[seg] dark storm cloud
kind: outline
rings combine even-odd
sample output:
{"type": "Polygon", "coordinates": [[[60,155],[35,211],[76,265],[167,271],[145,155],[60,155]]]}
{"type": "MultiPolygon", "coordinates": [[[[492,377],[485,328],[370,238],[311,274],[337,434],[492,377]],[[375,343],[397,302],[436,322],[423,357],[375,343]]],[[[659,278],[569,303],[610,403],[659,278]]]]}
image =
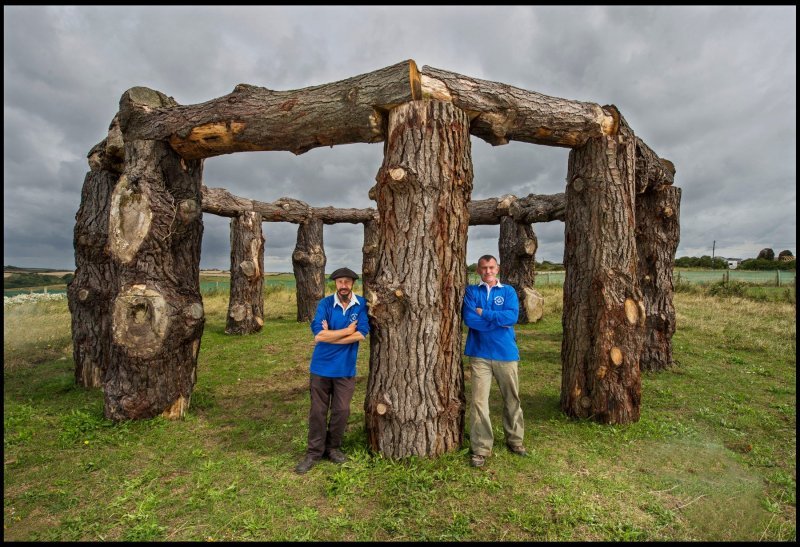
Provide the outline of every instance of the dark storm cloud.
{"type": "MultiPolygon", "coordinates": [[[[195,104],[230,93],[237,84],[246,83],[278,90],[298,89],[349,78],[406,60],[567,99],[616,105],[636,132],[658,153],[677,165],[676,185],[682,187],[680,256],[709,254],[715,240],[717,255],[749,257],[766,247],[796,251],[796,7],[686,7],[522,6],[434,7],[342,6],[180,7],[4,6],[4,263],[14,265],[73,267],[72,232],[90,148],[104,138],[123,91],[140,84],[166,93],[182,104],[195,104]]],[[[234,154],[205,160],[204,184],[267,202],[289,195],[315,206],[376,207],[366,195],[382,162],[382,144],[362,144],[312,150],[299,156],[284,152],[234,154]]],[[[568,150],[517,143],[494,147],[473,137],[474,200],[502,195],[564,192],[568,150]]],[[[360,270],[362,226],[344,225],[324,228],[329,270],[344,265],[360,270]]],[[[265,270],[290,271],[297,226],[265,222],[265,270]]],[[[205,268],[229,268],[229,220],[205,215],[201,265],[205,268]]],[[[553,222],[534,226],[539,240],[538,260],[562,261],[564,223],[553,222]]],[[[468,242],[468,262],[485,253],[496,254],[499,226],[471,227],[468,242]]]]}

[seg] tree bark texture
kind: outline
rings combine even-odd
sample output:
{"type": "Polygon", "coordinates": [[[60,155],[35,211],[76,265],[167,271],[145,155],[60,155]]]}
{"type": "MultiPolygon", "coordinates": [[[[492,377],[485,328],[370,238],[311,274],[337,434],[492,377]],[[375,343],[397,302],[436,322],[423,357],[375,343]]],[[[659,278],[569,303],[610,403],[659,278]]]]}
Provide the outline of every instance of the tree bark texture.
{"type": "Polygon", "coordinates": [[[263,238],[261,215],[254,212],[245,212],[231,220],[230,228],[231,248],[231,272],[229,304],[225,332],[229,334],[251,334],[259,331],[263,325],[264,300],[263,285],[264,236],[263,238]]]}
{"type": "Polygon", "coordinates": [[[500,225],[499,247],[501,275],[503,282],[513,286],[517,294],[520,304],[518,324],[524,324],[541,319],[541,314],[536,318],[535,307],[541,297],[534,291],[535,277],[535,254],[538,247],[538,241],[531,225],[526,223],[518,223],[511,217],[507,216],[503,218],[500,225]]]}
{"type": "Polygon", "coordinates": [[[314,318],[319,301],[324,297],[325,285],[325,273],[326,257],[323,244],[323,222],[317,218],[298,225],[296,248],[292,256],[293,269],[296,281],[297,317],[297,322],[310,322],[314,318]]]}
{"type": "Polygon", "coordinates": [[[632,133],[626,128],[619,136],[593,138],[582,147],[570,152],[567,180],[564,263],[566,271],[563,319],[561,408],[568,416],[591,419],[603,423],[630,423],[639,420],[641,392],[639,362],[643,337],[645,310],[637,275],[637,255],[634,230],[635,146],[632,133]]]}
{"type": "Polygon", "coordinates": [[[113,420],[150,418],[159,415],[174,419],[185,415],[196,379],[196,365],[204,323],[204,314],[199,288],[199,265],[202,228],[200,193],[202,161],[183,161],[165,142],[124,139],[125,168],[111,195],[108,248],[119,271],[112,308],[112,332],[111,355],[105,382],[105,416],[113,420]]]}
{"type": "Polygon", "coordinates": [[[414,60],[407,60],[379,70],[331,83],[296,90],[278,91],[241,83],[228,95],[195,105],[175,106],[173,100],[161,93],[144,87],[134,87],[124,93],[120,101],[120,125],[128,140],[141,139],[168,141],[184,159],[197,159],[243,151],[281,150],[301,154],[316,147],[342,144],[379,142],[385,139],[386,113],[394,106],[421,97],[419,74],[414,60]]]}
{"type": "Polygon", "coordinates": [[[468,113],[471,120],[470,133],[494,145],[506,144],[512,140],[553,146],[574,147],[580,146],[590,138],[617,134],[616,119],[597,104],[552,97],[501,83],[474,78],[424,65],[421,75],[423,97],[451,102],[468,113]]]}
{"type": "Polygon", "coordinates": [[[110,359],[111,323],[111,308],[116,282],[116,265],[107,250],[109,216],[112,193],[120,176],[104,167],[105,140],[90,152],[92,170],[86,174],[81,196],[81,202],[76,217],[73,242],[75,251],[76,272],[67,289],[68,304],[71,315],[73,350],[76,384],[86,387],[102,387],[104,374],[110,359]]]}
{"type": "Polygon", "coordinates": [[[210,188],[202,186],[203,211],[225,217],[235,217],[243,212],[250,211],[259,213],[264,222],[289,222],[299,224],[314,219],[320,219],[325,224],[350,223],[354,224],[368,222],[377,218],[377,211],[371,208],[363,209],[344,209],[329,207],[312,207],[302,201],[286,197],[281,198],[274,202],[269,203],[236,196],[222,188],[210,188]]]}
{"type": "Polygon", "coordinates": [[[635,136],[636,148],[636,189],[637,193],[641,193],[651,189],[655,189],[661,186],[668,186],[674,183],[675,168],[672,162],[658,157],[652,149],[648,146],[639,138],[635,136]]]}
{"type": "Polygon", "coordinates": [[[372,290],[373,286],[378,257],[379,231],[379,224],[376,219],[375,221],[369,221],[364,223],[364,237],[362,249],[362,294],[366,295],[368,291],[372,290]]]}
{"type": "Polygon", "coordinates": [[[661,371],[673,365],[673,357],[671,340],[676,328],[676,314],[673,302],[674,291],[673,280],[673,271],[676,252],[680,238],[679,210],[680,206],[681,189],[673,186],[663,186],[636,196],[636,241],[638,256],[638,273],[646,311],[645,336],[640,362],[641,371],[661,371]]]}
{"type": "Polygon", "coordinates": [[[466,247],[468,223],[468,209],[473,177],[467,115],[451,104],[437,101],[415,101],[398,107],[390,113],[388,140],[374,192],[380,218],[378,261],[373,288],[367,296],[371,321],[371,362],[364,409],[368,442],[372,449],[388,457],[435,456],[461,448],[465,409],[463,371],[461,361],[461,304],[466,283],[466,247]]]}

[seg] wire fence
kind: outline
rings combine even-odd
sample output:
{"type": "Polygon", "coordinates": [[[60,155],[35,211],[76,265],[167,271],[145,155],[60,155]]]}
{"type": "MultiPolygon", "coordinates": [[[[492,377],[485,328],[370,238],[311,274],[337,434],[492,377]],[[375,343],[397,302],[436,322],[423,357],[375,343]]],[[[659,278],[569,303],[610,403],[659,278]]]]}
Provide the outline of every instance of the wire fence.
{"type": "MultiPolygon", "coordinates": [[[[779,270],[773,271],[713,270],[695,271],[675,270],[673,274],[673,283],[708,284],[737,281],[766,286],[786,286],[795,284],[796,271],[786,271],[779,270]]],[[[11,297],[23,294],[60,294],[66,292],[66,287],[63,285],[12,289],[4,290],[4,296],[11,297]]],[[[535,286],[561,286],[565,281],[565,271],[535,272],[535,286]]],[[[200,286],[201,293],[205,294],[230,290],[230,284],[228,279],[224,278],[216,281],[201,281],[200,286]]],[[[264,291],[279,289],[295,290],[296,284],[294,279],[264,279],[264,291]]],[[[469,273],[467,283],[474,284],[480,283],[480,277],[476,274],[469,273]]],[[[355,292],[361,294],[362,287],[359,279],[354,287],[355,292]]]]}

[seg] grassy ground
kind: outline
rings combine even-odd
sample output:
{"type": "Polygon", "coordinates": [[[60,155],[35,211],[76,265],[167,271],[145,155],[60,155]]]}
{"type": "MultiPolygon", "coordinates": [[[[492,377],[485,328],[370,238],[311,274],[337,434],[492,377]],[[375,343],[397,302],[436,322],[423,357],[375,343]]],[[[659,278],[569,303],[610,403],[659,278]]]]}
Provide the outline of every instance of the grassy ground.
{"type": "Polygon", "coordinates": [[[496,450],[483,469],[469,468],[467,447],[437,459],[388,460],[365,450],[363,405],[368,367],[368,347],[361,343],[357,386],[344,447],[352,459],[341,467],[325,461],[300,478],[292,470],[305,451],[308,406],[307,369],[313,341],[307,325],[296,323],[294,293],[276,289],[267,296],[265,329],[253,336],[225,336],[226,293],[205,296],[207,319],[198,365],[198,378],[187,417],[179,421],[154,420],[114,424],[104,419],[102,392],[74,387],[66,301],[6,306],[4,328],[4,540],[196,540],[454,540],[679,540],[796,540],[796,326],[794,305],[688,292],[677,293],[678,330],[674,338],[675,369],[643,376],[641,421],[614,427],[567,419],[559,410],[561,322],[561,289],[545,287],[546,311],[543,322],[516,327],[521,351],[521,390],[529,458],[521,459],[503,449],[499,394],[492,392],[496,450]]]}

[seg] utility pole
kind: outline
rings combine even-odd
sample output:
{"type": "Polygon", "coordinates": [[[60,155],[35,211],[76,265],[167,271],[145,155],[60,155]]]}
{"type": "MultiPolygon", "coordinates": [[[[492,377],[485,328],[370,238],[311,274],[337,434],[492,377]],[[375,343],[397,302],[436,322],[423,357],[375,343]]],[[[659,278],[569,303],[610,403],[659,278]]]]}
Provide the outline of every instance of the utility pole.
{"type": "Polygon", "coordinates": [[[715,241],[714,239],[712,246],[712,270],[715,269],[714,263],[715,253],[715,241]]]}

